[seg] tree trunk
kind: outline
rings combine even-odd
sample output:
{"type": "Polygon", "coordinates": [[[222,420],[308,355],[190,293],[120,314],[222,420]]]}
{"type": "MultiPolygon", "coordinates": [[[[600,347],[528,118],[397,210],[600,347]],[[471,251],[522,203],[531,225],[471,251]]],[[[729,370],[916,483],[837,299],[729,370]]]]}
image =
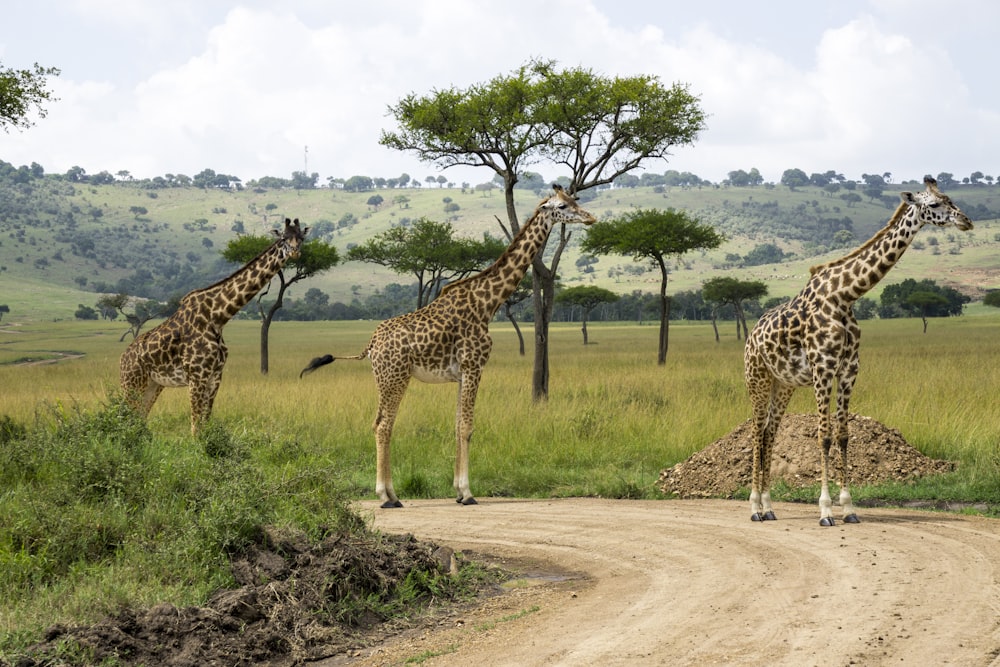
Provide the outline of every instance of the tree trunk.
{"type": "Polygon", "coordinates": [[[534,403],[548,399],[549,364],[548,345],[549,325],[551,316],[554,291],[554,276],[548,269],[536,261],[533,267],[534,323],[535,349],[532,383],[532,396],[534,403]]]}
{"type": "Polygon", "coordinates": [[[928,321],[926,316],[922,316],[923,328],[923,333],[926,334],[927,329],[928,321]]]}
{"type": "Polygon", "coordinates": [[[670,300],[666,293],[668,278],[668,271],[665,263],[662,257],[657,257],[656,260],[661,271],[661,281],[659,297],[660,303],[660,323],[658,356],[657,361],[658,365],[665,365],[668,348],[669,324],[670,300]]]}
{"type": "Polygon", "coordinates": [[[505,304],[504,309],[505,315],[512,324],[519,340],[519,353],[521,357],[525,356],[525,345],[523,336],[518,324],[511,311],[509,304],[505,304]]]}
{"type": "Polygon", "coordinates": [[[266,313],[263,310],[262,305],[258,302],[262,317],[260,343],[260,370],[262,375],[267,375],[269,368],[269,349],[268,344],[269,328],[275,314],[283,305],[283,296],[287,288],[290,283],[285,283],[283,275],[279,273],[279,278],[281,282],[275,302],[266,313]]]}
{"type": "Polygon", "coordinates": [[[717,324],[716,314],[716,310],[714,307],[711,312],[711,319],[716,343],[720,343],[720,337],[717,324]]]}
{"type": "Polygon", "coordinates": [[[269,368],[269,349],[268,345],[269,331],[271,320],[271,313],[269,313],[261,320],[260,345],[260,371],[262,375],[267,375],[269,368]]]}
{"type": "Polygon", "coordinates": [[[657,361],[658,365],[665,365],[668,348],[669,327],[670,299],[665,294],[661,294],[660,298],[661,306],[661,311],[659,335],[659,342],[658,357],[657,361]]]}
{"type": "Polygon", "coordinates": [[[587,318],[587,313],[584,311],[582,319],[582,325],[581,329],[583,337],[583,344],[586,345],[588,344],[587,318]]]}

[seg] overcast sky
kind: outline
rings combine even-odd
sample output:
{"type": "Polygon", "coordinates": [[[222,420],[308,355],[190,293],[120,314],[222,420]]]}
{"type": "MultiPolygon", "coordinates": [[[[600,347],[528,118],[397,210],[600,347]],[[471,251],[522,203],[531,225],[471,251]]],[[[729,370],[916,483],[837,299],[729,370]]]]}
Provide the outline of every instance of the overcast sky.
{"type": "MultiPolygon", "coordinates": [[[[327,177],[437,175],[436,167],[378,145],[380,130],[396,128],[386,109],[408,93],[469,86],[512,71],[532,57],[554,59],[563,67],[581,66],[606,76],[657,75],[663,84],[688,83],[708,115],[707,127],[693,147],[677,149],[669,161],[649,161],[648,171],[687,170],[717,183],[733,170],[757,168],[767,181],[778,181],[786,168],[797,167],[809,173],[833,170],[858,180],[862,173],[891,173],[893,182],[948,171],[960,179],[977,170],[1000,178],[1000,87],[996,82],[1000,3],[990,0],[721,1],[541,0],[300,0],[227,2],[212,0],[34,0],[5,4],[0,25],[0,66],[21,69],[35,63],[60,68],[48,116],[31,129],[0,133],[0,159],[17,165],[39,163],[50,173],[81,166],[87,173],[129,171],[134,177],[197,173],[207,168],[247,180],[264,176],[286,177],[303,168],[327,177]]],[[[483,168],[440,171],[453,182],[490,180],[494,172],[483,168]]],[[[549,178],[561,175],[552,165],[530,167],[549,178]]]]}

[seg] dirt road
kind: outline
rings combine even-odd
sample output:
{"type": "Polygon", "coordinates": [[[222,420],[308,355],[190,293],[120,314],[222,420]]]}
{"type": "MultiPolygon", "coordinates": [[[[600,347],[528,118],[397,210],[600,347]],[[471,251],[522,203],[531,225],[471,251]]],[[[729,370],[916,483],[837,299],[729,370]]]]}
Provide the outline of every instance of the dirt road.
{"type": "Polygon", "coordinates": [[[751,523],[746,503],[733,501],[608,501],[595,499],[503,500],[486,498],[478,506],[460,507],[450,500],[404,501],[404,509],[380,510],[372,502],[363,505],[378,528],[485,555],[529,573],[524,585],[478,609],[438,620],[436,624],[355,656],[350,665],[394,665],[418,658],[423,665],[533,666],[543,665],[1000,665],[1000,520],[909,510],[865,509],[860,524],[820,528],[816,506],[779,503],[777,522],[751,523]]]}

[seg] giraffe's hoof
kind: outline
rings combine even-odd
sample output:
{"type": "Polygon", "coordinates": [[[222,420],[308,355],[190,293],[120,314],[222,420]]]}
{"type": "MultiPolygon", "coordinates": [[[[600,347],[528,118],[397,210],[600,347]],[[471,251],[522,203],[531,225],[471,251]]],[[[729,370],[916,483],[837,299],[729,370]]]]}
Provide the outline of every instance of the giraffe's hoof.
{"type": "Polygon", "coordinates": [[[469,496],[471,497],[465,498],[460,497],[456,499],[456,502],[463,505],[474,505],[478,504],[474,497],[469,496]]]}
{"type": "Polygon", "coordinates": [[[388,500],[381,504],[381,508],[385,509],[398,508],[402,508],[403,504],[398,500],[388,500]]]}
{"type": "Polygon", "coordinates": [[[768,521],[778,520],[777,519],[773,511],[769,510],[763,515],[763,520],[768,521]]]}
{"type": "Polygon", "coordinates": [[[860,523],[860,521],[856,514],[853,513],[843,517],[843,522],[851,524],[856,524],[860,523]]]}
{"type": "Polygon", "coordinates": [[[760,522],[765,520],[763,514],[759,513],[760,512],[756,512],[751,515],[751,521],[756,522],[760,522]]]}
{"type": "Polygon", "coordinates": [[[835,520],[831,517],[824,517],[820,519],[820,525],[824,527],[830,527],[835,525],[835,520]]]}

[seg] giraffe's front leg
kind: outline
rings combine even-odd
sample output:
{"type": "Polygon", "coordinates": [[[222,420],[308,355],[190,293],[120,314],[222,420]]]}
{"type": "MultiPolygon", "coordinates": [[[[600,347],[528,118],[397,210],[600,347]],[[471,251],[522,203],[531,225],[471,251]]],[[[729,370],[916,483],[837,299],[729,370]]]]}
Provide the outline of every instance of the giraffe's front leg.
{"type": "Polygon", "coordinates": [[[222,379],[212,379],[190,380],[189,393],[191,409],[191,434],[196,437],[210,418],[215,397],[218,391],[222,379]]]}
{"type": "Polygon", "coordinates": [[[475,373],[464,373],[459,381],[458,404],[456,414],[456,454],[453,485],[457,495],[456,502],[465,505],[473,505],[477,503],[471,492],[469,477],[469,452],[474,420],[474,408],[480,376],[475,373]]]}
{"type": "Polygon", "coordinates": [[[845,523],[860,523],[854,508],[848,484],[849,404],[859,369],[858,349],[860,337],[860,330],[855,320],[849,324],[847,330],[849,350],[849,361],[845,365],[838,381],[836,418],[837,422],[836,439],[840,450],[841,458],[840,476],[839,480],[841,488],[839,500],[842,508],[842,515],[845,523]]]}

